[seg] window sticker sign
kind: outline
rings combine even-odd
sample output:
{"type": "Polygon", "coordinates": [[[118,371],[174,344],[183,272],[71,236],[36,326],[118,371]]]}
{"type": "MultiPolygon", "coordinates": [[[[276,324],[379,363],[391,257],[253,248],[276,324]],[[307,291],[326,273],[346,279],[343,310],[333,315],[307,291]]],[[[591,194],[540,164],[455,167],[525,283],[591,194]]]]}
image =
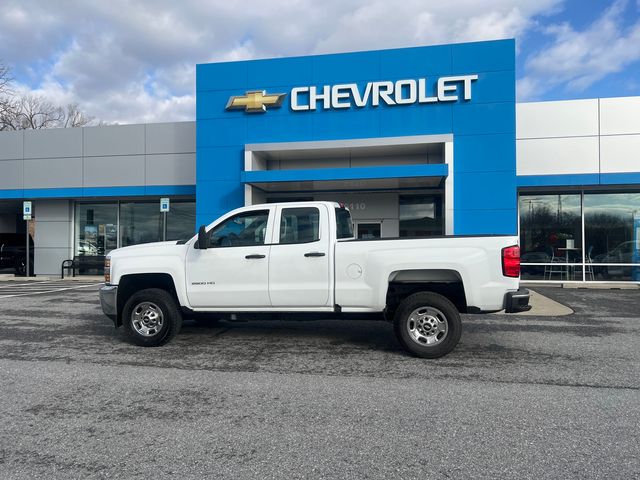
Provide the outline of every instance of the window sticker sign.
{"type": "Polygon", "coordinates": [[[26,220],[31,220],[32,216],[32,202],[30,201],[24,201],[23,204],[23,219],[26,220]]]}

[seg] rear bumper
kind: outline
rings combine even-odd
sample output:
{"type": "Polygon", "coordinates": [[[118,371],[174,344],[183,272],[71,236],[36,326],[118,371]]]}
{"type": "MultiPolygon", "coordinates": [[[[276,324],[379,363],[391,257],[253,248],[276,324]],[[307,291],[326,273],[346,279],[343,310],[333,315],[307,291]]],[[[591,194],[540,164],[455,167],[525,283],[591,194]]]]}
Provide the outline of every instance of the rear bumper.
{"type": "Polygon", "coordinates": [[[527,288],[521,288],[514,292],[508,292],[505,296],[505,313],[514,313],[527,311],[531,309],[531,306],[529,305],[530,293],[527,288]]]}
{"type": "Polygon", "coordinates": [[[117,327],[117,286],[113,285],[106,285],[101,288],[99,292],[101,305],[103,311],[105,315],[111,319],[117,327]]]}

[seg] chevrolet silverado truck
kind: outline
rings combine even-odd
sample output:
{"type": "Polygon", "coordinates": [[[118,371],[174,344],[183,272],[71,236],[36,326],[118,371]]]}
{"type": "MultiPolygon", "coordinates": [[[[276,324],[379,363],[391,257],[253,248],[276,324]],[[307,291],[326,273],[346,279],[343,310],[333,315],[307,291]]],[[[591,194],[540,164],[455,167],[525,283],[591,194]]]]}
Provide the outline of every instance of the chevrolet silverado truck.
{"type": "Polygon", "coordinates": [[[113,250],[105,260],[105,284],[100,291],[102,309],[118,328],[122,325],[131,342],[143,346],[158,346],[166,343],[179,332],[184,318],[197,320],[298,319],[380,319],[392,322],[399,343],[408,352],[418,357],[437,358],[453,350],[461,336],[461,313],[512,312],[528,309],[529,291],[519,288],[520,264],[516,236],[444,236],[440,237],[360,240],[354,238],[352,218],[348,209],[335,202],[298,202],[255,205],[234,210],[207,226],[201,226],[197,235],[188,240],[139,245],[113,250]]]}

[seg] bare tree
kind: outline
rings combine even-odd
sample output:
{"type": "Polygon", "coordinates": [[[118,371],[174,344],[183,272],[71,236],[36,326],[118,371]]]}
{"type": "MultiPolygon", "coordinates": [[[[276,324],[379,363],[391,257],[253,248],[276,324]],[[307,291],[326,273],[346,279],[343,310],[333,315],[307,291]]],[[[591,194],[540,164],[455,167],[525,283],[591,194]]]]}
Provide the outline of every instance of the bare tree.
{"type": "Polygon", "coordinates": [[[81,111],[77,103],[70,103],[65,107],[64,112],[64,127],[80,127],[95,123],[93,122],[96,120],[92,117],[87,115],[81,111]]]}
{"type": "Polygon", "coordinates": [[[77,103],[72,103],[65,106],[57,106],[42,96],[30,95],[16,96],[11,86],[12,81],[9,68],[0,63],[0,131],[7,130],[41,129],[52,128],[80,127],[95,123],[93,118],[83,113],[77,103]]]}
{"type": "Polygon", "coordinates": [[[60,107],[56,107],[50,102],[39,96],[25,95],[14,102],[11,115],[8,119],[14,130],[34,129],[53,128],[59,125],[63,120],[63,112],[60,107]]]}
{"type": "Polygon", "coordinates": [[[4,118],[10,106],[11,102],[10,95],[11,91],[10,86],[12,79],[10,75],[10,70],[0,62],[0,130],[3,130],[3,125],[4,123],[2,119],[4,118]]]}
{"type": "Polygon", "coordinates": [[[4,95],[8,93],[10,84],[12,80],[10,73],[10,69],[1,63],[0,64],[0,95],[4,95]]]}

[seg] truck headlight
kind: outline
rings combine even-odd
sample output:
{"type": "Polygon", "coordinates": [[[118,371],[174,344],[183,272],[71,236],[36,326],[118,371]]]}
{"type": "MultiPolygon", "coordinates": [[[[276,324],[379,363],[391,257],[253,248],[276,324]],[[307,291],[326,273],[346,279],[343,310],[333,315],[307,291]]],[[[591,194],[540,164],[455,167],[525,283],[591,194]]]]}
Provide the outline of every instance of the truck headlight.
{"type": "Polygon", "coordinates": [[[106,258],[105,256],[104,269],[104,273],[105,283],[110,283],[111,275],[110,269],[111,267],[111,258],[107,256],[106,258]]]}

